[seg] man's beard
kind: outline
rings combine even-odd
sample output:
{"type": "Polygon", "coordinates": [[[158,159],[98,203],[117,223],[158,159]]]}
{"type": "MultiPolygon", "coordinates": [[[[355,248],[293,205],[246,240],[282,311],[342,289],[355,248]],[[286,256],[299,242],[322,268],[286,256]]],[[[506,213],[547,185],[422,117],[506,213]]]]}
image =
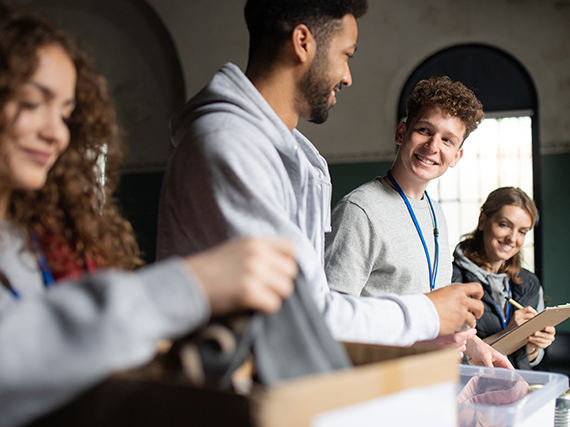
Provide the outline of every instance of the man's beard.
{"type": "Polygon", "coordinates": [[[330,108],[329,101],[333,89],[330,85],[330,81],[327,78],[325,59],[326,52],[317,51],[315,58],[309,69],[302,78],[299,84],[299,89],[304,99],[308,104],[310,111],[308,121],[318,124],[324,123],[327,120],[330,108]]]}

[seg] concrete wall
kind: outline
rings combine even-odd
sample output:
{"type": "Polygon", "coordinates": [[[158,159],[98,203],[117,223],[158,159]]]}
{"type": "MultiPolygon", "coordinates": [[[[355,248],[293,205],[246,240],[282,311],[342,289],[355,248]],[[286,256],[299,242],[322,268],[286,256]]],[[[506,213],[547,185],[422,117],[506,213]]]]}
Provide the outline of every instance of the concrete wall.
{"type": "MultiPolygon", "coordinates": [[[[459,44],[480,43],[491,45],[505,51],[520,61],[533,78],[538,92],[540,125],[540,142],[543,153],[570,152],[570,142],[570,92],[570,0],[443,0],[436,2],[421,0],[370,0],[369,13],[359,21],[358,51],[351,63],[354,81],[353,87],[340,93],[339,100],[326,124],[317,126],[301,122],[299,127],[315,144],[330,163],[390,160],[394,154],[393,135],[398,98],[406,79],[423,60],[442,49],[459,44]]],[[[242,11],[244,0],[147,0],[156,11],[170,31],[178,50],[184,71],[188,96],[192,95],[208,81],[210,75],[226,61],[232,61],[243,68],[246,62],[247,34],[242,11]]]]}

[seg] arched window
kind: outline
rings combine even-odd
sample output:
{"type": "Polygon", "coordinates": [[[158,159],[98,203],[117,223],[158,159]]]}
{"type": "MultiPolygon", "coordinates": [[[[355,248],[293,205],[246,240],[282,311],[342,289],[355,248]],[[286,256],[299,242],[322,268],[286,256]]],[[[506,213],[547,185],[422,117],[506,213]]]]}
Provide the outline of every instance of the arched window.
{"type": "MultiPolygon", "coordinates": [[[[455,168],[449,170],[439,179],[432,182],[426,191],[442,204],[448,223],[451,250],[457,244],[462,234],[472,231],[476,226],[480,207],[489,193],[497,187],[506,186],[519,186],[534,200],[541,211],[537,102],[536,90],[528,73],[516,59],[503,51],[487,45],[470,44],[451,47],[434,54],[419,65],[406,82],[401,94],[398,107],[398,118],[405,117],[405,101],[420,80],[434,76],[448,76],[463,83],[474,91],[483,104],[486,116],[485,120],[465,142],[463,158],[455,168]]],[[[540,252],[540,228],[528,234],[523,251],[526,267],[536,272],[540,276],[541,259],[540,252]]]]}

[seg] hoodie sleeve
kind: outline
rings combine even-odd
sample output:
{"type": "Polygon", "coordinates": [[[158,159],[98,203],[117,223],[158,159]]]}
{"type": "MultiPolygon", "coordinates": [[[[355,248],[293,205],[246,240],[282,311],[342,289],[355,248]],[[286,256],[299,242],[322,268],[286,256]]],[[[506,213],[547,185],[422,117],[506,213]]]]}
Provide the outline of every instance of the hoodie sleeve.
{"type": "Polygon", "coordinates": [[[131,273],[108,271],[78,282],[65,282],[37,297],[19,300],[0,314],[0,426],[10,426],[24,424],[56,408],[117,371],[136,367],[149,361],[155,354],[157,340],[178,337],[197,327],[209,317],[209,306],[204,292],[178,260],[172,259],[131,273]]]}
{"type": "MultiPolygon", "coordinates": [[[[298,194],[311,189],[310,178],[300,174],[298,183],[288,173],[284,163],[295,161],[291,157],[285,158],[276,150],[271,141],[258,127],[248,125],[245,120],[238,121],[233,114],[221,113],[204,118],[199,127],[195,122],[181,140],[164,179],[159,218],[159,258],[175,254],[184,255],[207,249],[229,238],[248,235],[267,236],[276,235],[291,239],[295,244],[298,262],[307,280],[312,297],[336,340],[394,345],[410,345],[416,341],[436,338],[439,330],[439,319],[437,311],[427,296],[420,294],[404,296],[390,295],[380,298],[363,298],[340,294],[328,288],[322,258],[313,244],[319,237],[311,238],[311,233],[319,233],[322,241],[324,234],[323,226],[309,223],[310,219],[303,214],[310,208],[302,205],[308,201],[298,194]]],[[[314,204],[327,204],[331,201],[314,200],[314,204]]]]}

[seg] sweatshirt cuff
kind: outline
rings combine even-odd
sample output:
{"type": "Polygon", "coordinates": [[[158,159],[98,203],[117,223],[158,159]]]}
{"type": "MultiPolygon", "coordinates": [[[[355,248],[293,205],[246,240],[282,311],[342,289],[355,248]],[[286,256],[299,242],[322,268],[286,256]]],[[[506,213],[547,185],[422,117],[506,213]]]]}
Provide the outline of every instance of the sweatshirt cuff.
{"type": "Polygon", "coordinates": [[[137,271],[138,278],[149,291],[156,306],[167,316],[187,326],[195,327],[207,322],[211,315],[210,302],[198,278],[184,266],[182,258],[178,257],[173,257],[154,263],[137,271]]]}

